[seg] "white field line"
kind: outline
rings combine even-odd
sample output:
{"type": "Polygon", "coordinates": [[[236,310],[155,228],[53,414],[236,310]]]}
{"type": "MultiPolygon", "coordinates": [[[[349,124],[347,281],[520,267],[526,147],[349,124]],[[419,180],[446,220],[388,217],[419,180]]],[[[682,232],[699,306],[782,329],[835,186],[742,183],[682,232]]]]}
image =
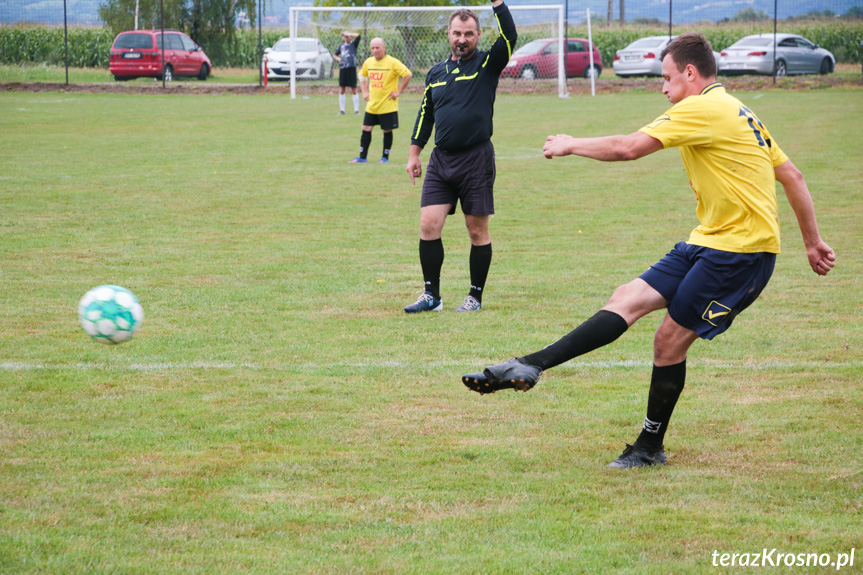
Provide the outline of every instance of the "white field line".
{"type": "MultiPolygon", "coordinates": [[[[431,368],[450,367],[464,369],[468,367],[462,362],[425,362],[421,364],[414,362],[386,361],[376,362],[336,362],[323,364],[311,363],[285,363],[274,365],[266,365],[251,363],[193,361],[189,362],[121,363],[73,363],[67,364],[55,363],[51,364],[20,362],[8,362],[0,363],[0,372],[41,371],[85,371],[89,370],[106,371],[138,371],[142,372],[192,370],[226,370],[237,369],[248,370],[311,369],[346,368],[405,368],[418,367],[431,368]]],[[[830,369],[863,368],[863,361],[824,362],[810,361],[731,362],[725,361],[716,363],[708,360],[701,362],[690,362],[689,367],[701,367],[758,371],[774,369],[830,369]]],[[[614,369],[647,368],[652,364],[647,361],[624,360],[612,361],[585,361],[568,361],[563,368],[595,368],[614,369]]]]}

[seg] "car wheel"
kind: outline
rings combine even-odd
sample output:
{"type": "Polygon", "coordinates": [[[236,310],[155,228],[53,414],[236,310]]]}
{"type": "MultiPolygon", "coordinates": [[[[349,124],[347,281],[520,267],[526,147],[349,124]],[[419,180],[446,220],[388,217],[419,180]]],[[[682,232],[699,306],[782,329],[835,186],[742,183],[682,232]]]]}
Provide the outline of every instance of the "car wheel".
{"type": "Polygon", "coordinates": [[[828,58],[824,58],[821,63],[820,70],[820,74],[824,75],[828,74],[832,72],[832,61],[828,58]]]}
{"type": "Polygon", "coordinates": [[[785,61],[780,59],[776,61],[775,68],[775,76],[787,76],[787,67],[785,61]]]}
{"type": "Polygon", "coordinates": [[[583,77],[588,79],[592,77],[597,78],[601,75],[601,70],[598,65],[594,64],[593,67],[587,66],[583,73],[583,77]]]}
{"type": "Polygon", "coordinates": [[[115,81],[121,82],[124,81],[128,81],[133,79],[136,77],[128,76],[120,76],[114,75],[115,81]]]}
{"type": "Polygon", "coordinates": [[[210,69],[208,65],[204,62],[201,67],[200,71],[198,75],[198,79],[203,81],[207,80],[208,77],[210,73],[210,69]]]}
{"type": "Polygon", "coordinates": [[[528,65],[523,68],[520,73],[519,78],[530,80],[536,79],[537,75],[537,70],[532,66],[528,65]]]}

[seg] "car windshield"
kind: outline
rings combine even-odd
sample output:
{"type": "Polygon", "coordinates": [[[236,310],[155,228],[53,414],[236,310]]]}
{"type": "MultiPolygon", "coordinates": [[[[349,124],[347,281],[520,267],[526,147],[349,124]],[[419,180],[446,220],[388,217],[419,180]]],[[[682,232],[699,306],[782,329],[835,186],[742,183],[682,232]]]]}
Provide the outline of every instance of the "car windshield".
{"type": "Polygon", "coordinates": [[[628,50],[647,49],[656,48],[663,44],[667,39],[667,37],[655,37],[653,38],[644,38],[636,41],[629,45],[626,49],[628,50]]]}
{"type": "Polygon", "coordinates": [[[771,37],[767,37],[745,38],[736,43],[731,47],[759,47],[768,46],[772,45],[773,41],[772,35],[771,37]]]}
{"type": "MultiPolygon", "coordinates": [[[[317,51],[316,42],[311,39],[296,39],[295,43],[297,52],[313,52],[317,51]]],[[[289,38],[285,38],[278,41],[273,48],[276,51],[291,52],[291,41],[289,38]]]]}
{"type": "Polygon", "coordinates": [[[513,55],[518,55],[533,54],[541,50],[548,42],[548,40],[535,40],[523,46],[515,51],[513,55]]]}
{"type": "Polygon", "coordinates": [[[152,36],[150,34],[138,33],[131,33],[129,34],[122,34],[115,40],[114,48],[119,49],[148,49],[152,48],[153,44],[152,36]]]}

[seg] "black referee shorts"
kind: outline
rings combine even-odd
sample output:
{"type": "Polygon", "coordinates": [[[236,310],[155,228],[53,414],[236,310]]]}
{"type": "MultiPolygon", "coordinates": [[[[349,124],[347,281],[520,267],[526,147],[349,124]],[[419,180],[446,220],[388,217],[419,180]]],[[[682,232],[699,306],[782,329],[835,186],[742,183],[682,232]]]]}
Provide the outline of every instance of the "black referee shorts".
{"type": "Polygon", "coordinates": [[[450,215],[455,213],[457,204],[460,200],[463,213],[467,215],[482,216],[494,214],[494,205],[493,188],[496,175],[494,146],[490,140],[473,148],[452,152],[437,147],[432,151],[426,171],[421,198],[421,207],[433,205],[451,204],[450,215]]]}

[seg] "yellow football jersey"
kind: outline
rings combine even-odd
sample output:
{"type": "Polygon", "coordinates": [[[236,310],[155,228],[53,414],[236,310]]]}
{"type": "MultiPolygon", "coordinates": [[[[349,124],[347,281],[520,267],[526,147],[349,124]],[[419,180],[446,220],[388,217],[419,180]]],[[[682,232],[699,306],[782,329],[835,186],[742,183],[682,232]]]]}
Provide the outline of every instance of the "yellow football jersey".
{"type": "Polygon", "coordinates": [[[780,236],[774,167],[783,165],[788,159],[753,112],[732,96],[718,82],[708,86],[698,95],[685,98],[640,131],[659,140],[665,148],[679,147],[684,166],[697,201],[696,213],[700,223],[691,233],[688,243],[736,253],[780,252],[780,236]]]}
{"type": "Polygon", "coordinates": [[[408,68],[396,58],[387,55],[382,60],[377,60],[373,57],[368,58],[363,64],[360,75],[369,79],[369,88],[370,98],[366,105],[366,112],[374,114],[384,114],[398,111],[398,99],[393,100],[388,97],[398,89],[400,78],[411,74],[408,68]]]}

